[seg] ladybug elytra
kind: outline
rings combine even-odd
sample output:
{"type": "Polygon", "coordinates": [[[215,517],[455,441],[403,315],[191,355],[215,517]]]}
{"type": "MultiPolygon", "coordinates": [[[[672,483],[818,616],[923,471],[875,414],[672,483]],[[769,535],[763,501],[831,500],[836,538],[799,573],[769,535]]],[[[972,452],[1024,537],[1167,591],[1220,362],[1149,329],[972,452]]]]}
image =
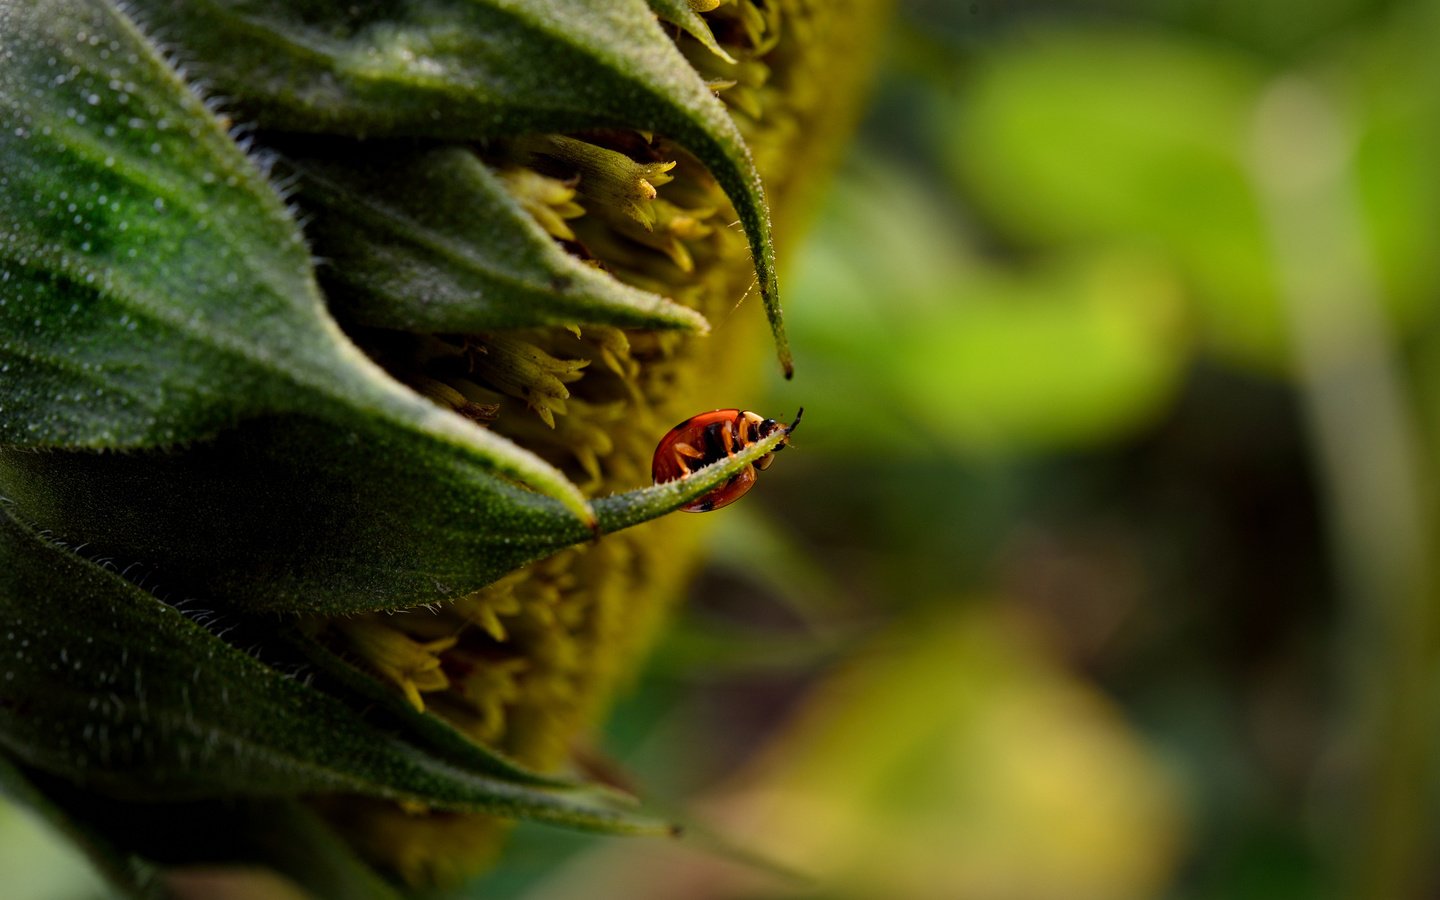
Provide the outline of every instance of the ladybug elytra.
{"type": "MultiPolygon", "coordinates": [[[[788,425],[750,411],[731,408],[714,410],[691,417],[670,430],[659,442],[652,463],[653,481],[657,484],[683,478],[696,469],[718,462],[780,430],[786,434],[774,451],[784,449],[789,435],[798,425],[804,411],[800,409],[794,421],[788,425]]],[[[765,470],[773,461],[773,452],[766,454],[713,490],[681,507],[686,512],[707,512],[730,504],[750,490],[756,480],[756,469],[765,470]]]]}

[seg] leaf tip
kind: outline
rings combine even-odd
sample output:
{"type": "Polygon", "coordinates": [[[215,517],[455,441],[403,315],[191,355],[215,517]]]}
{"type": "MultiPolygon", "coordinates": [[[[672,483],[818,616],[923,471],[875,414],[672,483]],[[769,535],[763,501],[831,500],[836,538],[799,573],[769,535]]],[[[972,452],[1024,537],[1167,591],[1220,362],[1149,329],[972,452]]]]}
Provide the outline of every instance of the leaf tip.
{"type": "Polygon", "coordinates": [[[757,273],[761,279],[761,296],[785,380],[793,380],[794,366],[784,323],[783,312],[779,299],[778,280],[775,275],[773,258],[757,257],[762,262],[757,267],[757,273]]]}

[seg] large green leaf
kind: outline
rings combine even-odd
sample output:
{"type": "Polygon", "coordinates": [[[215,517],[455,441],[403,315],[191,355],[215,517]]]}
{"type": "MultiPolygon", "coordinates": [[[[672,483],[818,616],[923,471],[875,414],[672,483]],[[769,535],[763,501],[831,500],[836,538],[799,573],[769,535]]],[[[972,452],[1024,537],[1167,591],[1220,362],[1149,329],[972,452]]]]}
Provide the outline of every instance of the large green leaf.
{"type": "Polygon", "coordinates": [[[361,155],[351,145],[325,156],[292,157],[289,161],[300,178],[298,200],[313,219],[307,226],[332,303],[343,306],[346,316],[363,325],[421,332],[473,332],[496,328],[557,324],[607,324],[619,327],[709,329],[702,315],[669,300],[627,286],[563,250],[506,191],[498,179],[467,147],[447,146],[417,151],[386,145],[361,155]]]}
{"type": "MultiPolygon", "coordinates": [[[[488,477],[460,459],[412,452],[421,442],[413,436],[379,431],[343,432],[308,418],[257,420],[184,450],[100,456],[92,453],[0,451],[0,493],[23,522],[99,556],[175,588],[248,609],[338,613],[395,608],[451,599],[488,583],[520,565],[591,537],[591,532],[557,502],[488,477]]],[[[777,444],[780,432],[728,460],[700,470],[687,479],[593,500],[601,531],[613,531],[662,515],[711,490],[777,444]]]]}
{"type": "Polygon", "coordinates": [[[418,802],[445,809],[470,810],[612,832],[664,833],[669,827],[617,804],[608,790],[547,786],[478,772],[437,757],[364,720],[355,710],[238,650],[178,611],[116,575],[24,528],[6,512],[0,516],[0,604],[6,623],[0,650],[6,661],[0,704],[0,747],[26,764],[117,797],[155,801],[231,796],[279,797],[314,794],[353,794],[418,802]]]}
{"type": "Polygon", "coordinates": [[[129,24],[107,4],[80,0],[0,1],[0,160],[0,363],[7,375],[0,399],[0,444],[35,447],[135,448],[188,442],[260,413],[302,412],[340,427],[414,434],[414,451],[469,466],[482,483],[506,475],[546,492],[589,523],[594,518],[574,485],[536,456],[431,404],[391,380],[346,340],[324,311],[301,236],[274,192],[211,116],[129,24]]]}
{"type": "Polygon", "coordinates": [[[760,179],[740,134],[721,104],[665,34],[644,0],[385,0],[340,4],[325,0],[133,0],[127,6],[175,48],[186,64],[246,117],[269,129],[353,136],[418,136],[469,140],[539,131],[570,131],[594,127],[625,127],[657,132],[678,141],[706,164],[732,201],[749,238],[759,283],[786,372],[791,370],[779,306],[771,228],[760,179]]]}

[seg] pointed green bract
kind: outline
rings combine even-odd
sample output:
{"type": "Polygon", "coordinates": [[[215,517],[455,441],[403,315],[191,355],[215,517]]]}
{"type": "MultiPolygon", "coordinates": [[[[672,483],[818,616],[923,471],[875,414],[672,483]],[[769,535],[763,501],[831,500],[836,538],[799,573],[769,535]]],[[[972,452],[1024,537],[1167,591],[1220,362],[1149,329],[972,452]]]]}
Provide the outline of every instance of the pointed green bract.
{"type": "Polygon", "coordinates": [[[410,741],[430,754],[468,770],[481,772],[521,783],[560,788],[579,786],[574,782],[564,778],[539,773],[524,767],[494,750],[469,739],[440,717],[416,710],[403,695],[345,660],[315,640],[298,632],[288,632],[279,636],[279,640],[296,651],[325,679],[332,692],[344,693],[353,706],[359,706],[374,714],[383,714],[404,731],[410,741]]]}
{"type": "Polygon", "coordinates": [[[758,280],[785,371],[792,369],[780,312],[771,226],[760,180],[741,135],[723,107],[667,37],[645,0],[373,0],[364,4],[340,4],[325,0],[130,0],[140,20],[171,44],[185,65],[219,93],[236,114],[267,129],[364,137],[402,136],[471,140],[530,132],[622,127],[655,132],[677,141],[700,159],[727,193],[748,236],[758,280]]]}
{"type": "Polygon", "coordinates": [[[481,473],[515,479],[558,499],[586,523],[594,519],[578,490],[550,465],[506,440],[438,409],[391,380],[347,341],[323,308],[301,235],[273,190],[212,117],[121,16],[97,0],[0,1],[0,155],[0,364],[5,367],[4,393],[0,395],[0,445],[108,449],[166,446],[195,441],[256,415],[302,412],[343,428],[372,427],[422,436],[416,452],[456,456],[481,473]]]}
{"type": "Polygon", "coordinates": [[[287,796],[333,793],[412,801],[444,809],[479,811],[615,833],[666,833],[669,826],[617,804],[609,791],[536,785],[465,769],[371,725],[354,710],[296,679],[285,677],[110,571],[22,527],[6,511],[0,514],[0,606],[7,624],[0,643],[6,661],[5,702],[0,705],[0,748],[23,763],[117,797],[151,801],[233,796],[287,796]]]}
{"type": "Polygon", "coordinates": [[[401,891],[363,863],[354,850],[343,842],[319,815],[307,808],[302,800],[285,800],[261,804],[253,804],[241,811],[240,824],[257,844],[259,861],[286,875],[313,897],[353,900],[405,900],[401,891]]]}
{"type": "Polygon", "coordinates": [[[680,28],[712,52],[727,62],[735,62],[734,58],[721,47],[705,20],[692,6],[688,0],[648,0],[650,7],[661,19],[680,28]]]}
{"type": "Polygon", "coordinates": [[[467,147],[450,146],[418,151],[387,145],[366,156],[348,148],[344,156],[296,156],[286,162],[297,175],[297,199],[312,219],[307,227],[332,302],[358,324],[415,332],[456,333],[541,325],[600,324],[635,328],[709,330],[703,317],[684,306],[626,285],[566,252],[512,199],[498,179],[467,147]]]}

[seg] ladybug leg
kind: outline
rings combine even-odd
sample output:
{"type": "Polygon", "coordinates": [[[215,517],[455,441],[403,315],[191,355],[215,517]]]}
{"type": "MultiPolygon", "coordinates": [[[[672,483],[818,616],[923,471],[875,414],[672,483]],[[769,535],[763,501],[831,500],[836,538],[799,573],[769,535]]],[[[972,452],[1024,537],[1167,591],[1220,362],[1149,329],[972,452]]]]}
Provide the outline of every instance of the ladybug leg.
{"type": "Polygon", "coordinates": [[[687,464],[686,459],[704,459],[704,453],[687,443],[679,442],[672,446],[676,463],[687,477],[692,471],[687,464]]]}
{"type": "Polygon", "coordinates": [[[733,423],[726,423],[725,427],[721,428],[720,437],[722,446],[727,457],[733,457],[735,449],[736,439],[736,434],[733,423]]]}
{"type": "Polygon", "coordinates": [[[741,410],[732,422],[730,428],[736,443],[740,449],[747,447],[755,440],[752,424],[747,416],[753,415],[741,410]]]}

